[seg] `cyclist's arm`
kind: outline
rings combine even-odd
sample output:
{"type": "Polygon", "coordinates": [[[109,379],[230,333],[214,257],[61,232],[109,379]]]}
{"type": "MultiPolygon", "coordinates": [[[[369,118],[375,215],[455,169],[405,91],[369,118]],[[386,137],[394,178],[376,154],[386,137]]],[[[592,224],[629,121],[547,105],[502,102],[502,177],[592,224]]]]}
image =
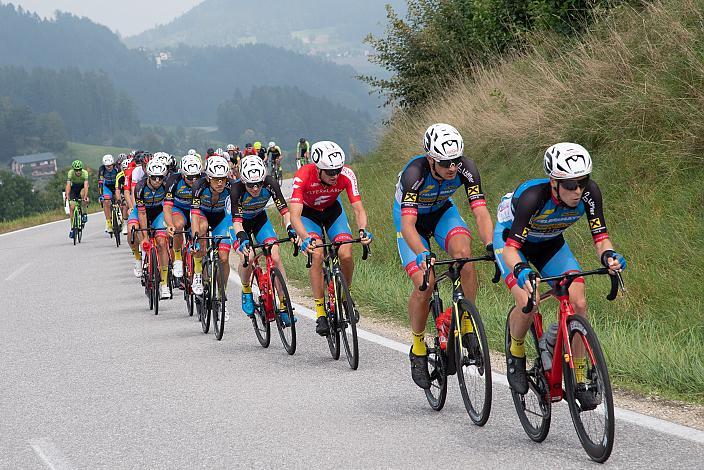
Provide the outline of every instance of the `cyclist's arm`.
{"type": "Polygon", "coordinates": [[[169,177],[165,184],[166,190],[166,194],[163,202],[163,206],[164,220],[167,227],[171,227],[174,225],[173,220],[173,208],[174,202],[173,191],[175,191],[179,177],[178,173],[169,177]]]}
{"type": "Polygon", "coordinates": [[[289,203],[289,212],[290,222],[292,226],[298,235],[301,240],[305,240],[308,236],[308,233],[302,221],[302,216],[303,204],[294,202],[289,203]]]}
{"type": "Polygon", "coordinates": [[[584,191],[582,198],[584,204],[588,222],[598,256],[600,261],[604,251],[609,250],[613,250],[613,246],[610,240],[603,212],[603,201],[601,191],[596,183],[591,179],[584,191]]]}
{"type": "Polygon", "coordinates": [[[355,219],[357,223],[359,229],[368,229],[368,223],[367,214],[365,210],[361,201],[358,201],[351,204],[351,206],[355,213],[355,219]]]}
{"type": "Polygon", "coordinates": [[[85,201],[88,201],[89,197],[88,198],[89,184],[89,180],[87,175],[85,178],[83,190],[84,192],[84,197],[85,201]]]}
{"type": "Polygon", "coordinates": [[[269,189],[272,194],[272,198],[277,209],[283,217],[289,210],[287,204],[279,184],[273,177],[267,176],[266,180],[265,180],[269,189]]]}
{"type": "Polygon", "coordinates": [[[465,188],[469,204],[476,221],[480,237],[485,246],[491,243],[493,238],[493,222],[486,206],[486,201],[481,184],[481,180],[479,171],[474,161],[466,157],[462,157],[458,170],[462,182],[465,188]]]}
{"type": "Polygon", "coordinates": [[[68,201],[70,196],[71,183],[70,180],[67,180],[65,188],[65,200],[68,201]]]}
{"type": "Polygon", "coordinates": [[[102,197],[104,181],[105,166],[101,165],[99,168],[98,177],[98,188],[99,196],[101,196],[102,197]]]}

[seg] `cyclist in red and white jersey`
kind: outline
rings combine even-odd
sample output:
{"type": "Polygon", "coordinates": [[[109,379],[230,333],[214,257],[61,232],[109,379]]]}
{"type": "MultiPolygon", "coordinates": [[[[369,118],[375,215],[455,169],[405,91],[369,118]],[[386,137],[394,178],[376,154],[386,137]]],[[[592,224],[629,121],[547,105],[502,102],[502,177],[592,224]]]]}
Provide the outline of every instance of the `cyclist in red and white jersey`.
{"type": "MultiPolygon", "coordinates": [[[[371,243],[372,235],[367,229],[367,214],[362,204],[356,177],[350,166],[344,166],[345,158],[344,151],[336,143],[329,141],[321,141],[313,145],[311,151],[311,159],[314,163],[302,166],[295,174],[293,182],[293,193],[289,205],[291,217],[291,224],[302,241],[300,250],[312,253],[313,261],[310,271],[310,279],[316,307],[316,332],[323,337],[329,335],[329,325],[325,314],[323,296],[324,283],[322,274],[323,251],[314,249],[316,241],[321,239],[323,227],[331,241],[344,241],[353,239],[346,213],[339,200],[339,193],[346,192],[355,214],[360,236],[365,244],[371,243]]],[[[354,267],[351,244],[341,246],[338,253],[344,277],[351,287],[354,267]]]]}

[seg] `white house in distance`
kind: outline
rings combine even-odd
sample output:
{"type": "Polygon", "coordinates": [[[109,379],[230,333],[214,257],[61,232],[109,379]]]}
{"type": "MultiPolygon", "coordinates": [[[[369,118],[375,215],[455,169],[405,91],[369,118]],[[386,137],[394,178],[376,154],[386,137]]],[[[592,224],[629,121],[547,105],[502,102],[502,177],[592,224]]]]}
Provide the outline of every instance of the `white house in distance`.
{"type": "Polygon", "coordinates": [[[56,157],[53,153],[47,152],[48,153],[43,153],[19,156],[12,157],[12,171],[16,174],[22,176],[29,176],[33,177],[48,176],[55,174],[57,171],[57,166],[56,157]]]}

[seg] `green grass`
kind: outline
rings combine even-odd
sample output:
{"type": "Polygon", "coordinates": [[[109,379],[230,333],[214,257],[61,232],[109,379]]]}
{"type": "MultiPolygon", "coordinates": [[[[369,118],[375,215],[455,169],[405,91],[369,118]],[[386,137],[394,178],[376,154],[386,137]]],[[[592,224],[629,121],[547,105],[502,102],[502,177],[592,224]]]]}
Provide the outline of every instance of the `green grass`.
{"type": "MultiPolygon", "coordinates": [[[[0,222],[0,233],[6,233],[59,220],[66,220],[68,227],[68,218],[63,209],[64,208],[51,211],[44,212],[8,221],[0,222]]],[[[100,205],[91,202],[88,207],[88,213],[96,212],[101,210],[100,205]]]]}
{"type": "MultiPolygon", "coordinates": [[[[704,0],[656,4],[641,12],[624,9],[599,25],[578,43],[561,44],[544,37],[534,51],[492,69],[477,71],[473,81],[459,82],[427,110],[397,114],[386,130],[378,149],[355,166],[374,238],[372,258],[363,263],[358,255],[354,286],[356,299],[380,317],[407,326],[407,300],[412,287],[398,259],[391,210],[397,173],[411,156],[421,152],[422,131],[432,122],[448,122],[459,128],[465,139],[465,153],[476,160],[492,215],[501,196],[529,178],[542,177],[542,153],[549,144],[565,140],[583,143],[592,153],[595,163],[594,178],[602,190],[605,203],[605,217],[614,246],[627,257],[629,265],[624,277],[628,292],[613,302],[605,301],[609,279],[591,278],[586,282],[590,317],[605,351],[613,382],[618,386],[647,394],[704,403],[704,302],[701,297],[700,273],[704,272],[704,160],[701,150],[704,139],[704,33],[704,0]]],[[[480,266],[480,291],[477,299],[493,349],[502,350],[505,317],[512,300],[504,285],[491,285],[492,266],[480,266]]],[[[585,220],[566,231],[566,239],[585,270],[599,265],[585,220]]],[[[303,261],[286,260],[289,276],[305,284],[307,277],[303,261]]],[[[472,231],[477,232],[461,190],[455,199],[472,231]]],[[[554,318],[555,302],[543,305],[547,322],[554,318]]],[[[473,240],[473,253],[482,252],[480,240],[473,240]]]]}
{"type": "Polygon", "coordinates": [[[92,168],[98,169],[102,163],[102,157],[106,154],[111,154],[116,158],[121,153],[126,153],[131,150],[126,148],[100,146],[73,142],[68,142],[68,148],[57,157],[57,163],[59,168],[70,166],[71,162],[76,159],[82,160],[84,164],[92,168]]]}

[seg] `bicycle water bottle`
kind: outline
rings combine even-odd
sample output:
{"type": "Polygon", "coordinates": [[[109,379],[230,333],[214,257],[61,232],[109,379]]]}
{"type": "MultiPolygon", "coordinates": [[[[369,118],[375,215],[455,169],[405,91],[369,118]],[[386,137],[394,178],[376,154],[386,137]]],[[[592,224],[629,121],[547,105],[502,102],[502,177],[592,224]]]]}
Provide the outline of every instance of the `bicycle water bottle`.
{"type": "Polygon", "coordinates": [[[558,327],[557,323],[551,323],[548,328],[539,341],[539,346],[544,370],[549,371],[552,367],[552,360],[554,352],[554,348],[557,336],[558,327]]]}
{"type": "Polygon", "coordinates": [[[436,328],[438,332],[440,347],[442,350],[446,350],[448,339],[449,330],[451,321],[452,307],[448,307],[445,311],[438,316],[436,320],[436,328]]]}

